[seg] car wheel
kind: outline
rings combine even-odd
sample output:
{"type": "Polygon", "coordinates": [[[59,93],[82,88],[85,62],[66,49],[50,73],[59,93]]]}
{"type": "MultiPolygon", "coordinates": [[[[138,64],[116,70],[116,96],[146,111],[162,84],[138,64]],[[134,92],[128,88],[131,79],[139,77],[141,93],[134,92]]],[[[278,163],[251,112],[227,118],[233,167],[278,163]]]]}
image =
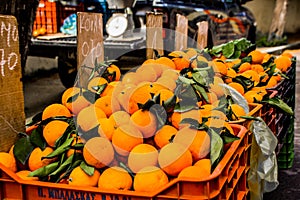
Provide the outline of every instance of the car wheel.
{"type": "Polygon", "coordinates": [[[64,60],[59,58],[58,61],[58,71],[60,79],[63,85],[67,88],[74,86],[75,81],[77,74],[77,65],[76,60],[64,60]]]}

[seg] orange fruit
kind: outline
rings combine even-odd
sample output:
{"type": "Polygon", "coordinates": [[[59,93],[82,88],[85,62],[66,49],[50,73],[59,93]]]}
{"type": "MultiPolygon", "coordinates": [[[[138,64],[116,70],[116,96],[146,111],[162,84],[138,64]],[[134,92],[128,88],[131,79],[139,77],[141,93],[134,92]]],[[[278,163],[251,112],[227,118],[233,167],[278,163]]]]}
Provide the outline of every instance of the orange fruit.
{"type": "Polygon", "coordinates": [[[120,110],[121,111],[117,111],[113,113],[112,114],[109,118],[116,127],[124,124],[128,124],[130,121],[130,116],[127,112],[120,110]]]}
{"type": "Polygon", "coordinates": [[[116,126],[115,122],[111,119],[107,118],[100,118],[102,119],[98,119],[99,125],[98,130],[98,134],[102,137],[104,137],[110,140],[110,141],[112,140],[112,136],[114,131],[116,127],[116,126]]]}
{"type": "Polygon", "coordinates": [[[247,115],[243,107],[238,104],[231,104],[230,106],[229,104],[229,109],[231,109],[232,113],[233,111],[231,118],[234,120],[236,120],[240,119],[240,116],[244,116],[247,115]]]}
{"type": "Polygon", "coordinates": [[[151,192],[155,191],[160,190],[163,188],[169,183],[169,179],[167,175],[163,170],[158,167],[154,166],[148,166],[143,168],[135,175],[133,183],[133,188],[135,191],[142,192],[151,192]]]}
{"type": "Polygon", "coordinates": [[[128,167],[135,173],[136,173],[143,168],[147,166],[156,166],[158,161],[158,153],[157,149],[153,146],[149,144],[138,144],[140,145],[135,146],[130,152],[128,156],[128,167]]]}
{"type": "Polygon", "coordinates": [[[43,136],[47,143],[50,147],[55,147],[55,144],[58,139],[62,136],[68,127],[69,125],[67,122],[59,120],[53,120],[46,124],[43,130],[43,136]]]}
{"type": "Polygon", "coordinates": [[[108,81],[104,78],[100,76],[96,76],[98,77],[94,77],[88,82],[87,89],[93,92],[98,92],[95,89],[100,86],[106,84],[108,84],[108,81]]]}
{"type": "Polygon", "coordinates": [[[97,186],[98,181],[100,176],[100,172],[99,171],[95,169],[93,175],[89,175],[79,166],[77,166],[77,167],[73,169],[69,176],[68,183],[70,185],[85,187],[92,187],[97,186]]]}
{"type": "Polygon", "coordinates": [[[230,86],[240,93],[242,96],[245,92],[245,90],[243,86],[239,83],[235,82],[232,82],[228,84],[230,86]]]}
{"type": "Polygon", "coordinates": [[[179,76],[179,72],[177,70],[171,69],[167,69],[163,71],[161,76],[169,79],[177,80],[179,76]]]}
{"type": "MultiPolygon", "coordinates": [[[[71,87],[64,91],[61,102],[65,106],[72,112],[72,114],[76,115],[84,108],[90,105],[91,104],[84,96],[80,94],[80,88],[76,87],[71,87]],[[74,99],[69,102],[67,101],[72,97],[74,97],[74,99]]],[[[84,91],[83,89],[82,92],[84,91]]]]}
{"type": "Polygon", "coordinates": [[[17,167],[15,157],[8,153],[4,152],[0,152],[0,163],[12,171],[15,172],[17,171],[17,167]]]}
{"type": "Polygon", "coordinates": [[[181,70],[185,68],[188,68],[190,64],[189,56],[184,52],[182,51],[174,51],[170,53],[169,52],[168,56],[172,57],[172,61],[173,61],[176,67],[176,70],[181,70]]]}
{"type": "Polygon", "coordinates": [[[188,124],[185,124],[181,123],[182,120],[188,118],[190,118],[196,120],[200,123],[202,123],[201,112],[199,109],[195,109],[191,110],[183,112],[173,112],[170,119],[171,121],[171,123],[175,128],[180,129],[186,126],[188,126],[188,124]]]}
{"type": "Polygon", "coordinates": [[[248,91],[244,94],[244,98],[248,101],[246,102],[251,103],[255,102],[255,100],[259,102],[262,100],[263,96],[261,95],[256,91],[248,91]]]}
{"type": "Polygon", "coordinates": [[[164,171],[169,175],[172,176],[176,176],[185,168],[192,165],[193,160],[191,152],[183,145],[179,143],[170,143],[166,145],[160,150],[158,157],[158,161],[159,165],[162,169],[164,171]]]}
{"type": "Polygon", "coordinates": [[[259,73],[262,72],[264,72],[264,69],[262,65],[260,64],[252,64],[251,67],[251,69],[259,73]]]}
{"type": "Polygon", "coordinates": [[[266,88],[270,88],[275,87],[278,83],[278,77],[277,76],[274,76],[270,77],[269,81],[267,83],[266,88]]]}
{"type": "Polygon", "coordinates": [[[157,147],[160,149],[167,144],[171,142],[169,141],[174,137],[178,130],[174,127],[170,125],[165,125],[157,131],[154,136],[154,141],[157,147]]]}
{"type": "Polygon", "coordinates": [[[178,174],[178,178],[182,179],[186,179],[199,180],[197,181],[205,179],[209,177],[211,173],[207,170],[202,168],[205,168],[205,166],[202,167],[202,165],[192,165],[194,166],[190,166],[184,169],[178,174]]]}
{"type": "Polygon", "coordinates": [[[123,124],[125,125],[120,125],[114,132],[112,138],[112,143],[116,152],[120,155],[127,156],[129,153],[136,145],[144,143],[143,142],[143,136],[141,132],[135,127],[131,125],[127,124],[123,124]]]}
{"type": "Polygon", "coordinates": [[[119,67],[114,64],[110,64],[107,68],[108,73],[110,74],[114,74],[113,76],[115,77],[109,81],[119,81],[121,76],[121,71],[119,67]]]}
{"type": "Polygon", "coordinates": [[[157,73],[153,66],[151,65],[143,65],[138,68],[137,67],[136,74],[142,82],[143,81],[152,82],[156,81],[157,77],[158,79],[157,73]]]}
{"type": "Polygon", "coordinates": [[[42,115],[42,120],[44,120],[51,117],[63,116],[66,117],[71,117],[72,115],[67,107],[61,104],[57,103],[54,103],[49,105],[43,110],[42,115]]]}
{"type": "Polygon", "coordinates": [[[157,120],[156,116],[151,112],[152,111],[140,109],[136,111],[131,115],[130,120],[131,124],[134,126],[143,134],[144,138],[148,138],[154,135],[157,129],[157,120]]]}
{"type": "Polygon", "coordinates": [[[174,95],[173,91],[170,91],[172,90],[165,88],[167,89],[162,89],[155,93],[155,96],[159,95],[160,97],[160,105],[163,105],[163,102],[165,102],[173,97],[174,95]]]}
{"type": "Polygon", "coordinates": [[[106,115],[108,118],[112,113],[113,111],[120,110],[120,105],[115,101],[113,101],[112,96],[104,96],[99,98],[95,101],[94,105],[96,105],[94,106],[100,108],[106,115]]]}
{"type": "Polygon", "coordinates": [[[266,54],[258,50],[254,50],[252,51],[247,55],[252,57],[252,63],[255,64],[261,64],[264,58],[265,55],[266,54]]]}
{"type": "Polygon", "coordinates": [[[214,71],[216,74],[220,74],[224,76],[228,75],[227,74],[227,67],[224,62],[218,59],[214,60],[212,62],[212,67],[214,71]]]}
{"type": "Polygon", "coordinates": [[[163,56],[155,60],[155,62],[163,67],[167,68],[176,69],[176,65],[175,64],[170,58],[163,56]]]}
{"type": "Polygon", "coordinates": [[[206,131],[204,130],[198,130],[187,127],[178,131],[174,138],[173,142],[176,143],[182,144],[185,148],[188,148],[192,155],[193,159],[193,161],[197,161],[200,159],[204,158],[209,154],[210,150],[210,137],[206,131]]]}
{"type": "Polygon", "coordinates": [[[276,59],[275,57],[274,63],[276,64],[276,68],[282,71],[282,72],[286,72],[289,68],[291,66],[292,62],[290,58],[291,57],[285,56],[281,56],[283,55],[279,56],[276,59]]]}
{"type": "Polygon", "coordinates": [[[260,77],[258,73],[259,72],[257,72],[253,70],[248,70],[244,72],[240,74],[240,75],[245,77],[253,81],[254,82],[254,86],[256,86],[260,81],[260,77]]]}
{"type": "Polygon", "coordinates": [[[251,69],[251,64],[247,62],[245,62],[241,64],[238,69],[238,72],[241,73],[251,69]]]}
{"type": "Polygon", "coordinates": [[[131,189],[132,185],[132,179],[130,175],[126,170],[122,168],[117,166],[113,166],[113,167],[108,168],[103,171],[98,181],[98,187],[99,189],[116,190],[127,190],[131,189]]]}
{"type": "Polygon", "coordinates": [[[17,172],[16,171],[16,175],[20,177],[21,179],[31,181],[37,181],[40,179],[37,177],[30,177],[28,176],[31,171],[29,170],[22,170],[17,172]]]}
{"type": "Polygon", "coordinates": [[[84,131],[88,131],[90,130],[98,125],[99,125],[98,119],[102,118],[106,118],[106,114],[105,113],[101,108],[97,107],[93,104],[83,109],[78,113],[76,121],[78,126],[84,131]]]}
{"type": "Polygon", "coordinates": [[[128,72],[121,77],[121,82],[124,84],[131,84],[136,85],[142,81],[140,78],[140,77],[137,76],[135,72],[130,71],[128,72]]]}
{"type": "Polygon", "coordinates": [[[114,158],[114,149],[111,142],[107,139],[103,137],[96,137],[89,139],[85,144],[83,150],[83,156],[86,163],[97,168],[102,168],[109,165],[112,161],[114,158]]]}
{"type": "MultiPolygon", "coordinates": [[[[73,142],[71,143],[71,147],[74,147],[76,144],[83,143],[83,142],[79,136],[74,135],[72,136],[73,138],[73,142]]],[[[82,153],[82,150],[81,149],[77,149],[77,150],[73,148],[70,148],[67,152],[66,154],[68,158],[69,157],[75,153],[75,152],[78,153],[82,153]]]]}
{"type": "Polygon", "coordinates": [[[165,76],[162,76],[156,80],[156,83],[159,84],[172,91],[174,91],[176,87],[176,80],[171,79],[165,76]]]}
{"type": "Polygon", "coordinates": [[[36,147],[31,153],[28,160],[28,165],[30,170],[33,171],[49,164],[55,160],[56,159],[41,159],[46,156],[53,152],[53,149],[51,147],[47,147],[43,150],[38,147],[36,147]]]}

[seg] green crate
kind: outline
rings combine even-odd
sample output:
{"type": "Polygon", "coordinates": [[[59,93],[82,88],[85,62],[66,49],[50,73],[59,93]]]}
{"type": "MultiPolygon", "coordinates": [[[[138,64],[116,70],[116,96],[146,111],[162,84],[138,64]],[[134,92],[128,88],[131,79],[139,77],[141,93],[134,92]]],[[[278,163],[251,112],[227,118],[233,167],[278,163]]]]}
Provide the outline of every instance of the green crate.
{"type": "Polygon", "coordinates": [[[280,153],[278,157],[278,168],[281,169],[288,169],[292,168],[294,160],[295,155],[294,152],[292,152],[288,154],[282,154],[280,153]]]}

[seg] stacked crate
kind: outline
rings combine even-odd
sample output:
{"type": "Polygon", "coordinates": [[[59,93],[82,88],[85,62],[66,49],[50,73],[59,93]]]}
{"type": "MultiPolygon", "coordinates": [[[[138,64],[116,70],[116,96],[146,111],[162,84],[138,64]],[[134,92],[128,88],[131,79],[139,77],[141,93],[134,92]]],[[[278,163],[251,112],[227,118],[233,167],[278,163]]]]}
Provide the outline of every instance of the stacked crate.
{"type": "Polygon", "coordinates": [[[46,0],[40,0],[36,13],[36,16],[33,27],[33,31],[38,30],[42,28],[45,28],[47,33],[57,33],[57,15],[56,10],[57,12],[56,3],[57,2],[50,2],[46,0]]]}

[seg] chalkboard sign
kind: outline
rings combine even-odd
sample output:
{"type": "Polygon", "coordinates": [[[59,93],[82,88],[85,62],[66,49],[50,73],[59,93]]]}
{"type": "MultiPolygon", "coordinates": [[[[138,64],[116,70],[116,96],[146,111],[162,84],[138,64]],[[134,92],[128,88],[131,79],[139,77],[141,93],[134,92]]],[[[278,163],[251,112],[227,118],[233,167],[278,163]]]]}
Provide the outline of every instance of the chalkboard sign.
{"type": "Polygon", "coordinates": [[[11,146],[12,146],[17,138],[18,132],[25,132],[25,122],[24,103],[23,86],[21,80],[22,75],[21,70],[19,47],[19,43],[18,26],[16,18],[13,16],[4,15],[0,15],[0,83],[0,151],[8,151],[11,146]]]}
{"type": "Polygon", "coordinates": [[[87,83],[86,82],[91,72],[87,69],[94,67],[95,61],[100,62],[104,61],[104,55],[103,32],[103,21],[101,13],[96,13],[78,12],[77,15],[77,61],[78,65],[77,66],[79,74],[79,85],[84,87],[87,83]],[[82,68],[84,65],[90,67],[88,68],[82,68]]]}

